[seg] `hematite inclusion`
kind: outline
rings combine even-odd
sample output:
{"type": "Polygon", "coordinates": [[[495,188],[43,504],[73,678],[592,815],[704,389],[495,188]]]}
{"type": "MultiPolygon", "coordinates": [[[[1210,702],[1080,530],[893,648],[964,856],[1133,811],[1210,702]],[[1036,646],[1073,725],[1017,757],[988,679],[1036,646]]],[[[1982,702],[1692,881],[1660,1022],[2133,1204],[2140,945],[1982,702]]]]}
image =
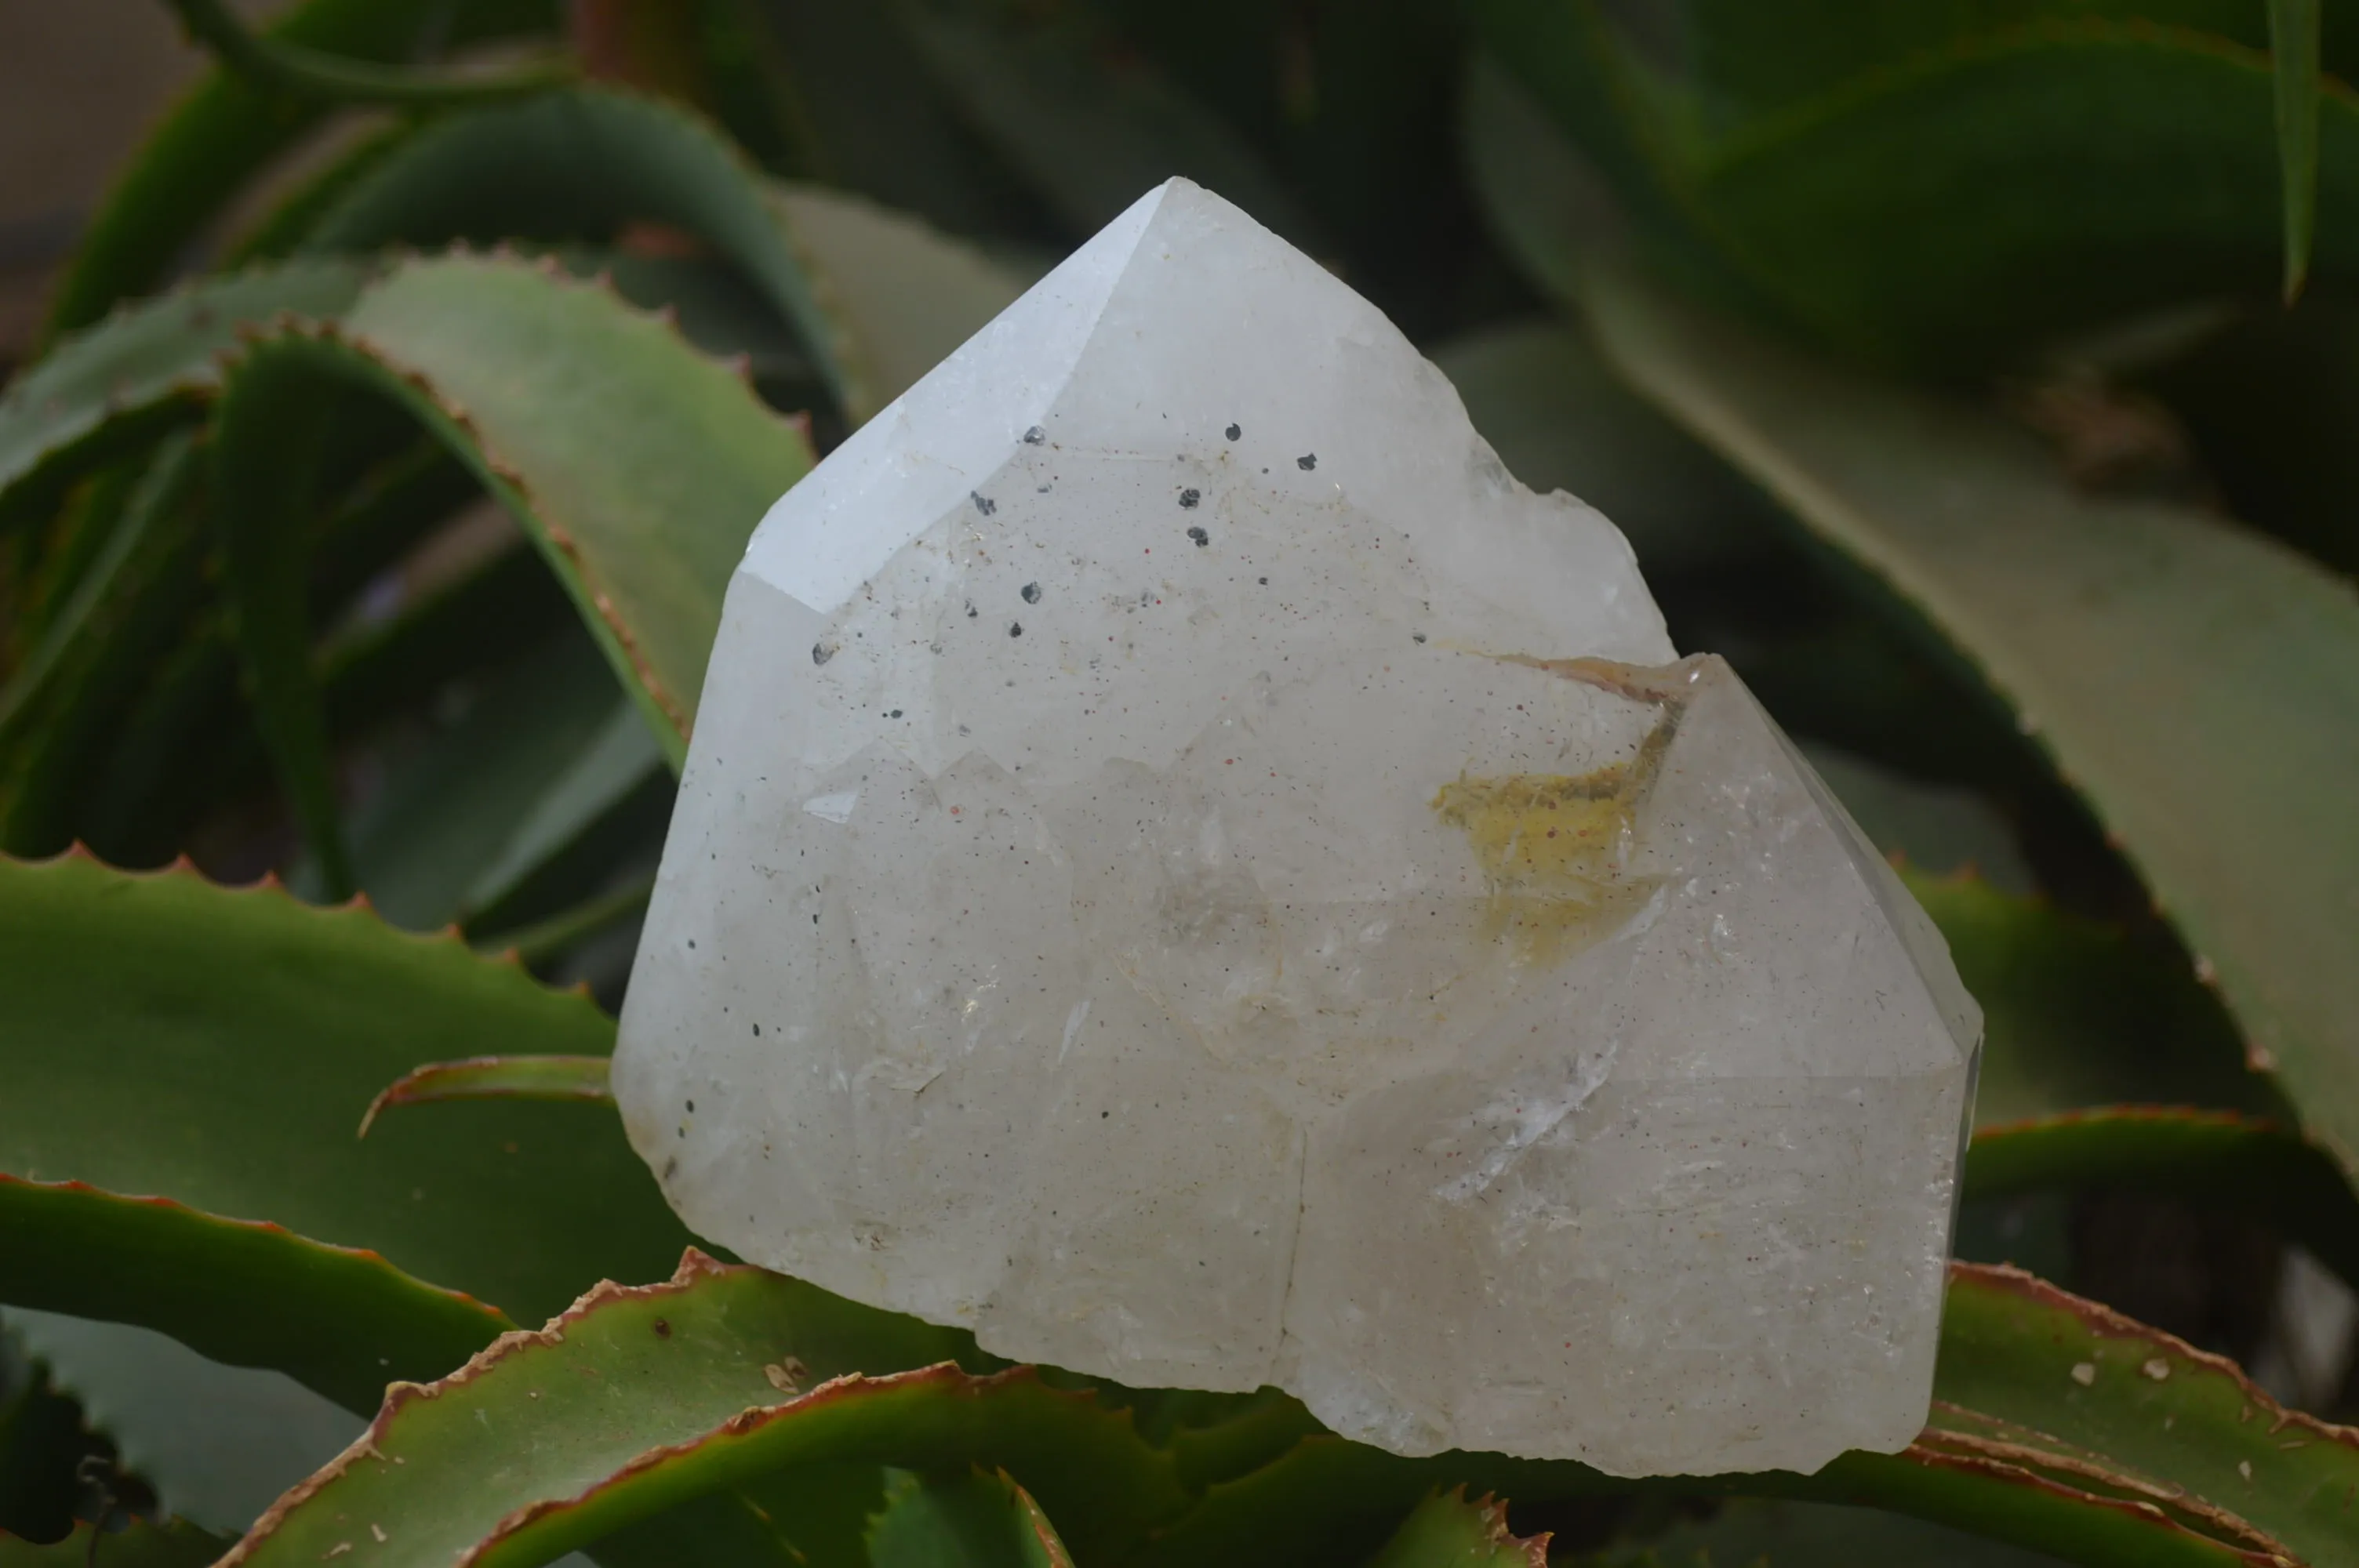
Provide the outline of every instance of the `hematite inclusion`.
{"type": "Polygon", "coordinates": [[[1968,1119],[1981,1023],[1937,933],[1795,751],[1717,658],[1678,659],[1624,539],[1591,508],[1518,486],[1471,428],[1454,391],[1376,309],[1224,200],[1178,179],[1147,196],[822,464],[765,520],[734,580],[624,1018],[614,1077],[634,1141],[690,1226],[746,1257],[864,1301],[973,1328],[987,1349],[1143,1385],[1291,1389],[1336,1431],[1406,1454],[1459,1447],[1583,1460],[1617,1475],[1816,1467],[1846,1448],[1900,1449],[1926,1416],[1962,1132],[1968,1119]]]}

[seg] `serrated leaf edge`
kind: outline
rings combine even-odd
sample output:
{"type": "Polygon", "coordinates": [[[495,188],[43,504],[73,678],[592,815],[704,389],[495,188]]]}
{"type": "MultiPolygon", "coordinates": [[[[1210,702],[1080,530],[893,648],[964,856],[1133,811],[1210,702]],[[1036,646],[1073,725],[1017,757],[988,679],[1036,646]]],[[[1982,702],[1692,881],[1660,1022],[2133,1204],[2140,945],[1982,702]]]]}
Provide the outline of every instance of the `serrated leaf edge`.
{"type": "MultiPolygon", "coordinates": [[[[350,353],[364,365],[397,384],[462,435],[495,484],[508,492],[503,503],[527,516],[571,564],[589,602],[627,661],[646,695],[684,744],[692,724],[680,700],[658,676],[633,633],[567,529],[542,513],[521,472],[495,448],[463,406],[440,393],[428,374],[403,363],[389,349],[333,321],[304,321],[284,311],[263,326],[249,324],[238,332],[243,348],[217,355],[224,380],[245,357],[285,342],[309,343],[350,353]]],[[[528,261],[505,244],[485,252],[460,243],[420,259],[431,262],[455,262],[536,273],[555,287],[601,295],[634,321],[650,323],[668,334],[685,352],[738,380],[757,410],[810,449],[811,426],[808,414],[779,415],[759,398],[745,355],[717,358],[696,347],[679,330],[676,313],[669,308],[642,309],[624,298],[605,275],[582,279],[568,273],[553,254],[528,261]]]]}
{"type": "Polygon", "coordinates": [[[0,865],[43,871],[84,862],[111,876],[136,881],[190,881],[214,892],[237,897],[274,897],[314,918],[358,917],[381,933],[413,946],[453,948],[479,965],[511,970],[546,997],[587,1005],[603,1020],[585,983],[563,988],[549,986],[538,979],[514,952],[488,953],[470,946],[455,923],[432,931],[414,931],[390,924],[378,915],[365,892],[334,904],[314,904],[295,895],[275,871],[266,871],[250,883],[226,883],[208,876],[185,852],[162,867],[134,869],[112,865],[79,840],[55,855],[35,859],[0,855],[0,865]]]}
{"type": "Polygon", "coordinates": [[[403,1287],[423,1292],[474,1312],[506,1333],[515,1329],[512,1321],[500,1309],[464,1292],[435,1284],[400,1270],[375,1249],[318,1240],[274,1222],[219,1215],[164,1195],[121,1193],[76,1179],[53,1182],[0,1171],[0,1188],[85,1197],[181,1216],[197,1225],[282,1241],[378,1272],[403,1287]]]}

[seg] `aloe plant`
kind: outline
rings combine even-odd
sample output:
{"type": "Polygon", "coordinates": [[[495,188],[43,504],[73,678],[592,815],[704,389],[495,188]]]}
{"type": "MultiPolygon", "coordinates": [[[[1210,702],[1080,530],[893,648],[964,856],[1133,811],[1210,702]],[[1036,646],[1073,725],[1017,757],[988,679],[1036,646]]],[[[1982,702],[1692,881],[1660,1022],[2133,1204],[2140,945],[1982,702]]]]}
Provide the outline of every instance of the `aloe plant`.
{"type": "Polygon", "coordinates": [[[43,344],[0,399],[0,1563],[2359,1563],[2359,1432],[2332,1423],[2352,1391],[2246,1375],[2288,1343],[2278,1279],[2359,1281],[2359,553],[2344,417],[2359,416],[2359,27],[2310,0],[2031,0],[1964,7],[1484,0],[813,4],[813,0],[304,0],[257,34],[212,0],[172,1],[218,61],[136,152],[60,281],[43,344]],[[1332,262],[1430,350],[1521,477],[1582,492],[1625,524],[1682,643],[1723,649],[1825,768],[1945,933],[1990,1030],[1931,1419],[1904,1454],[1849,1454],[1821,1472],[1623,1482],[1570,1463],[1389,1455],[1332,1437],[1288,1399],[1125,1389],[993,1360],[968,1339],[698,1251],[626,1147],[603,1085],[617,1003],[730,570],[766,504],[1148,182],[1199,178],[1332,262]],[[299,1407],[354,1442],[316,1475],[270,1473],[237,1423],[299,1407]],[[2202,1301],[2121,1266],[2127,1215],[2202,1301]]]}

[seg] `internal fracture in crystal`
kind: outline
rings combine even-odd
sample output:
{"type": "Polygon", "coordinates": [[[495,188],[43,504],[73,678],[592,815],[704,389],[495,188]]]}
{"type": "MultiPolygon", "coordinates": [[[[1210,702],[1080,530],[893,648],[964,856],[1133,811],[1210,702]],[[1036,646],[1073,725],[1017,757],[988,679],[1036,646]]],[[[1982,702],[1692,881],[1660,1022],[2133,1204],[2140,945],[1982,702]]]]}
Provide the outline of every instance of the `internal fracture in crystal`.
{"type": "Polygon", "coordinates": [[[1322,269],[1211,193],[1176,180],[1142,200],[821,465],[761,524],[733,584],[624,1018],[614,1077],[632,1138],[691,1227],[746,1257],[863,1301],[973,1329],[986,1349],[1142,1385],[1291,1390],[1337,1432],[1408,1454],[1456,1447],[1583,1460],[1618,1475],[1816,1467],[1847,1448],[1900,1449],[1923,1424],[1980,1022],[1935,931],[1789,743],[1718,659],[1678,659],[1624,539],[1591,508],[1520,487],[1472,430],[1453,390],[1381,314],[1322,269]]]}

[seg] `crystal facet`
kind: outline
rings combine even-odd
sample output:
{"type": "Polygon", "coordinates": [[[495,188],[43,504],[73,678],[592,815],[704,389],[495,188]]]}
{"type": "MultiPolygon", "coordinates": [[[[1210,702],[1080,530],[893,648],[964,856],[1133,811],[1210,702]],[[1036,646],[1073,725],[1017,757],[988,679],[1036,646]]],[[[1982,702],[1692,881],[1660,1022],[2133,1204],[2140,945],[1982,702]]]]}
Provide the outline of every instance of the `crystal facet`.
{"type": "Polygon", "coordinates": [[[1336,1431],[1406,1454],[1459,1447],[1583,1460],[1618,1475],[1817,1466],[1844,1449],[1904,1447],[1926,1414],[1957,1167],[1981,1025],[1938,935],[1790,744],[1719,660],[1677,659],[1624,539],[1576,500],[1525,491],[1472,430],[1453,390],[1377,310],[1225,201],[1177,180],[1142,200],[821,465],[762,524],[734,581],[624,1018],[614,1077],[633,1140],[697,1232],[853,1298],[973,1328],[987,1349],[1143,1385],[1291,1390],[1336,1431]]]}

